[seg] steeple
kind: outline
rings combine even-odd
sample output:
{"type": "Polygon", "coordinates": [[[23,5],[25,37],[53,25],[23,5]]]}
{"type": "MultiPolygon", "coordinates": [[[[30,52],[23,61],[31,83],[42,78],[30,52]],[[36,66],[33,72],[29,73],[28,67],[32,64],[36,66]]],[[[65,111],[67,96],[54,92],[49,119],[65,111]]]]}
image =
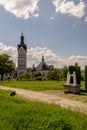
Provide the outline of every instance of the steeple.
{"type": "Polygon", "coordinates": [[[19,50],[21,46],[22,47],[26,50],[27,50],[27,47],[24,41],[24,36],[22,31],[22,35],[20,37],[20,44],[18,44],[18,48],[19,50]]]}
{"type": "Polygon", "coordinates": [[[36,69],[39,71],[45,70],[49,70],[49,67],[44,60],[44,56],[42,56],[42,60],[39,65],[38,65],[36,69]]]}
{"type": "Polygon", "coordinates": [[[22,31],[21,40],[20,44],[24,44],[24,38],[23,33],[22,31]]]}
{"type": "Polygon", "coordinates": [[[42,61],[44,61],[44,56],[42,56],[42,61]]]}

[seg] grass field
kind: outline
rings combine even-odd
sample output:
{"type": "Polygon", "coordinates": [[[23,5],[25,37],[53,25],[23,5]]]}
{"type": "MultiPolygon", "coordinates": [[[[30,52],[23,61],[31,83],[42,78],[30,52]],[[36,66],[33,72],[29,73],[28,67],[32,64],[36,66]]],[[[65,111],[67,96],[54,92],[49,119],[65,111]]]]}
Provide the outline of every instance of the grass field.
{"type": "MultiPolygon", "coordinates": [[[[17,88],[21,88],[25,89],[38,91],[49,90],[63,90],[63,86],[65,83],[65,81],[22,81],[12,80],[10,81],[6,81],[0,82],[0,85],[13,87],[17,88]]],[[[85,90],[84,82],[82,82],[81,85],[81,89],[84,90],[85,90]]]]}
{"type": "Polygon", "coordinates": [[[14,97],[10,97],[9,95],[9,91],[6,91],[0,90],[0,130],[87,130],[87,115],[82,114],[78,112],[75,112],[68,110],[62,108],[54,105],[49,105],[36,102],[28,101],[15,96],[14,97]]]}
{"type": "Polygon", "coordinates": [[[64,83],[64,81],[59,81],[61,82],[55,81],[18,81],[12,80],[14,81],[8,81],[0,82],[0,85],[13,87],[17,88],[21,88],[25,89],[38,91],[47,90],[62,90],[63,88],[63,86],[62,86],[64,83]]]}

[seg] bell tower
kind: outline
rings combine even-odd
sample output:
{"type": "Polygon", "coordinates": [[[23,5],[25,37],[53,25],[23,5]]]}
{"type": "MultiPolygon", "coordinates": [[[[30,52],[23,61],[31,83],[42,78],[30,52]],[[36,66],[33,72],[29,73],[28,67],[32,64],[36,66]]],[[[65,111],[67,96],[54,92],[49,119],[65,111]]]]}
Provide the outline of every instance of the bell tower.
{"type": "Polygon", "coordinates": [[[20,75],[26,72],[27,72],[27,47],[25,43],[24,44],[24,39],[23,32],[20,38],[20,45],[19,43],[17,48],[18,54],[18,79],[20,75]]]}

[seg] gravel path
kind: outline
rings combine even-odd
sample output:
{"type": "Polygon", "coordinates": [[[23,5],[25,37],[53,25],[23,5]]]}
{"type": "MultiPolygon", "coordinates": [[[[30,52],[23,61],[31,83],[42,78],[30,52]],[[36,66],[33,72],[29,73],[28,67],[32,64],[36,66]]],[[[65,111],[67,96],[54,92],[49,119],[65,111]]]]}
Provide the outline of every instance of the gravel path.
{"type": "Polygon", "coordinates": [[[71,100],[60,97],[56,95],[54,95],[47,93],[32,91],[22,89],[14,88],[0,86],[0,89],[7,90],[9,90],[16,91],[16,95],[17,94],[24,98],[31,100],[33,100],[46,103],[51,104],[59,105],[60,106],[64,108],[77,111],[87,114],[87,103],[84,102],[71,100]]]}

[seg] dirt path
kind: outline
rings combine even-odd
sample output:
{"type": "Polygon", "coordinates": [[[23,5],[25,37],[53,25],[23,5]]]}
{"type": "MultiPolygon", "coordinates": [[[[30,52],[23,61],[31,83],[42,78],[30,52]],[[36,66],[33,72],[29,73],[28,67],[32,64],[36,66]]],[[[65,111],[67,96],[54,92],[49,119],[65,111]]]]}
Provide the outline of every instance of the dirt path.
{"type": "Polygon", "coordinates": [[[47,93],[32,91],[22,89],[14,88],[0,86],[0,89],[7,90],[17,91],[16,92],[17,94],[24,98],[31,100],[33,100],[46,103],[51,104],[53,104],[61,106],[61,107],[77,111],[87,114],[87,103],[82,102],[80,101],[76,101],[63,98],[56,95],[54,95],[47,93]]]}

